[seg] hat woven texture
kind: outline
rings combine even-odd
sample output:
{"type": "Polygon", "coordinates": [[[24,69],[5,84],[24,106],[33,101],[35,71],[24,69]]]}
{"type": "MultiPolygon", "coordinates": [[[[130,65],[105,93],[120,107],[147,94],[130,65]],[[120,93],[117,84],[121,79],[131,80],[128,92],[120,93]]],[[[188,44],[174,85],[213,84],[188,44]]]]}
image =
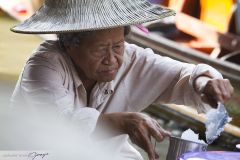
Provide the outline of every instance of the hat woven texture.
{"type": "Polygon", "coordinates": [[[175,14],[176,13],[172,10],[156,5],[150,3],[145,0],[45,0],[45,2],[41,8],[33,15],[22,23],[12,28],[11,27],[11,31],[19,33],[38,34],[46,34],[59,33],[76,32],[96,30],[119,27],[120,26],[126,26],[134,24],[140,24],[146,22],[164,18],[175,14]]]}

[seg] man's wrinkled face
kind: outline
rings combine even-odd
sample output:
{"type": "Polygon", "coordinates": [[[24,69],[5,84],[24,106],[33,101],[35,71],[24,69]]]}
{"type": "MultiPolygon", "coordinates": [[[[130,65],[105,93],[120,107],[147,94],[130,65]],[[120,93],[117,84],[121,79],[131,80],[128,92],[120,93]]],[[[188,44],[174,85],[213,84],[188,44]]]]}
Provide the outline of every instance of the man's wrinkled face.
{"type": "Polygon", "coordinates": [[[122,27],[120,28],[108,29],[104,30],[94,31],[94,33],[82,40],[80,45],[76,47],[72,47],[69,49],[69,53],[76,66],[78,71],[80,70],[80,77],[83,76],[88,79],[100,82],[108,82],[114,79],[116,75],[118,70],[122,64],[124,51],[124,28],[122,27]]]}

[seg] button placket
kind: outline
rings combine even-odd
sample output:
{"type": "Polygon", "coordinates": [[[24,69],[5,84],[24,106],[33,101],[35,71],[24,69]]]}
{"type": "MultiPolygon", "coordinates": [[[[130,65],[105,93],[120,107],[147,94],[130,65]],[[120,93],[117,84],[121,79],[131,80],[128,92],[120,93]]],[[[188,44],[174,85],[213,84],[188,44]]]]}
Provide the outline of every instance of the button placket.
{"type": "Polygon", "coordinates": [[[104,101],[105,97],[104,99],[105,95],[102,91],[102,86],[99,84],[97,84],[96,88],[95,86],[93,92],[92,97],[91,97],[93,101],[92,103],[94,108],[98,108],[104,101]]]}
{"type": "Polygon", "coordinates": [[[102,93],[103,93],[101,97],[101,103],[102,103],[110,96],[112,96],[110,95],[114,92],[112,90],[108,89],[103,89],[102,93]]]}
{"type": "Polygon", "coordinates": [[[113,93],[113,90],[110,89],[106,83],[100,83],[98,86],[98,94],[96,95],[97,101],[97,107],[98,107],[113,93]]]}
{"type": "Polygon", "coordinates": [[[80,105],[87,106],[87,95],[85,89],[84,90],[83,86],[80,86],[77,88],[78,94],[82,95],[79,97],[84,97],[81,99],[79,99],[80,105]]]}

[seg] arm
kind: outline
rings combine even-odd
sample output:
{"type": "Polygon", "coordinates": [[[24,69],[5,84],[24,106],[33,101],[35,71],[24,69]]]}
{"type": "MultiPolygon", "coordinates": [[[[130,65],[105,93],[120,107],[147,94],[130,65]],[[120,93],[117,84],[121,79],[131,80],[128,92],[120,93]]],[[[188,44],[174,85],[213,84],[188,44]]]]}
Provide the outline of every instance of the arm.
{"type": "Polygon", "coordinates": [[[53,63],[53,59],[49,59],[37,59],[31,60],[27,63],[25,67],[19,82],[16,87],[16,91],[13,97],[13,101],[15,101],[14,108],[20,108],[19,104],[23,103],[21,108],[29,110],[38,111],[43,111],[48,112],[53,111],[53,116],[60,118],[66,118],[77,124],[77,126],[82,127],[81,131],[85,132],[88,134],[94,130],[99,114],[98,110],[84,106],[74,106],[74,95],[64,86],[63,77],[60,72],[59,68],[61,68],[60,64],[53,63]],[[15,98],[20,96],[20,99],[15,98]]]}
{"type": "MultiPolygon", "coordinates": [[[[200,112],[204,112],[209,109],[208,102],[203,100],[198,91],[193,88],[205,83],[200,83],[200,81],[203,81],[201,77],[208,77],[212,81],[219,84],[219,87],[225,85],[224,81],[221,74],[215,69],[208,65],[204,64],[199,64],[197,65],[185,63],[166,57],[155,54],[152,50],[148,48],[144,49],[135,45],[127,44],[127,48],[130,55],[132,55],[131,62],[131,67],[128,74],[130,74],[130,81],[134,83],[129,83],[128,88],[133,91],[128,95],[131,100],[131,105],[134,110],[138,111],[142,110],[152,103],[169,103],[180,104],[194,107],[200,112]]],[[[231,86],[229,83],[226,91],[229,96],[232,92],[231,86]]],[[[217,94],[217,92],[208,89],[207,94],[208,97],[213,94],[217,94]]]]}
{"type": "Polygon", "coordinates": [[[166,131],[159,125],[157,121],[144,114],[140,113],[130,112],[118,112],[120,113],[116,113],[104,114],[100,115],[98,121],[97,126],[94,132],[95,135],[99,136],[99,132],[100,134],[100,139],[115,135],[122,134],[128,134],[132,142],[134,143],[143,149],[147,152],[150,160],[154,160],[154,159],[159,157],[157,153],[155,151],[153,146],[154,146],[151,141],[151,137],[155,138],[158,142],[162,141],[165,137],[170,136],[170,133],[166,131]]]}

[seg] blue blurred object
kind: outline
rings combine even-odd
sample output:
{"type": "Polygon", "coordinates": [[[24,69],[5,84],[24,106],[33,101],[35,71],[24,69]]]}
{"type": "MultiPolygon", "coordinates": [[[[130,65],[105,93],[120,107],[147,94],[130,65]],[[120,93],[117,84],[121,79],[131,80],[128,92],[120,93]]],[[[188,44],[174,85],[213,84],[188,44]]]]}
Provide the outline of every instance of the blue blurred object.
{"type": "Polygon", "coordinates": [[[205,123],[206,131],[206,140],[208,144],[211,144],[214,140],[218,138],[221,132],[224,131],[224,127],[226,123],[227,123],[229,118],[228,113],[225,108],[225,107],[222,103],[218,103],[218,108],[216,109],[212,109],[209,111],[208,111],[206,115],[207,119],[205,123]]]}
{"type": "Polygon", "coordinates": [[[191,160],[195,159],[198,160],[196,159],[209,160],[240,160],[240,152],[235,152],[219,151],[209,151],[205,152],[196,152],[186,153],[179,157],[179,160],[191,160]]]}
{"type": "Polygon", "coordinates": [[[170,143],[168,151],[166,160],[178,160],[178,157],[182,155],[183,153],[190,152],[199,152],[206,151],[207,149],[207,144],[195,142],[183,139],[176,137],[170,136],[170,143]]]}

